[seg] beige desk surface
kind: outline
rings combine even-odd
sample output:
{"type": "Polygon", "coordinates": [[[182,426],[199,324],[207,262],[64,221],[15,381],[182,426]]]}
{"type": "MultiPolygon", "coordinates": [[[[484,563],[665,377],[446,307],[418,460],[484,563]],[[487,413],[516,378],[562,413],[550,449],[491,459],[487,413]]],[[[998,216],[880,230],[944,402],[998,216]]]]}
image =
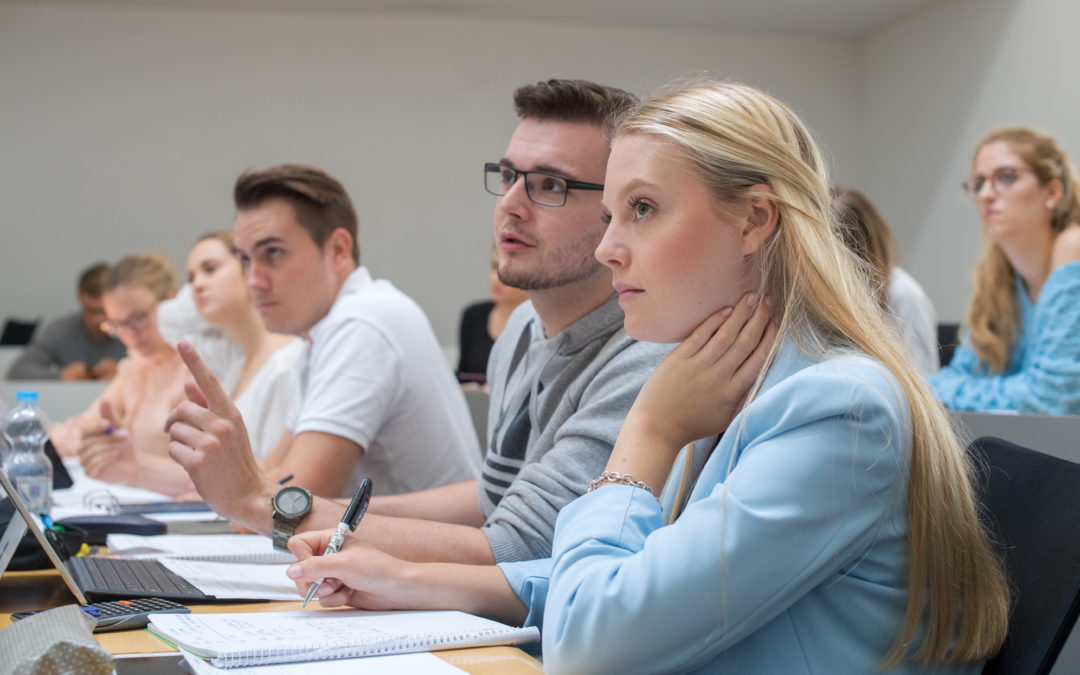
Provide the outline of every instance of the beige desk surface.
{"type": "MultiPolygon", "coordinates": [[[[15,612],[49,608],[75,602],[56,571],[51,569],[31,572],[7,572],[0,581],[0,630],[11,623],[10,615],[15,612]]],[[[519,673],[542,673],[540,663],[521,650],[511,647],[486,647],[435,652],[437,656],[466,672],[478,675],[513,675],[519,673]]],[[[96,634],[98,642],[112,654],[168,652],[176,650],[143,629],[96,634]]],[[[252,612],[294,610],[302,608],[300,601],[238,604],[191,605],[192,612],[199,613],[252,612]]]]}

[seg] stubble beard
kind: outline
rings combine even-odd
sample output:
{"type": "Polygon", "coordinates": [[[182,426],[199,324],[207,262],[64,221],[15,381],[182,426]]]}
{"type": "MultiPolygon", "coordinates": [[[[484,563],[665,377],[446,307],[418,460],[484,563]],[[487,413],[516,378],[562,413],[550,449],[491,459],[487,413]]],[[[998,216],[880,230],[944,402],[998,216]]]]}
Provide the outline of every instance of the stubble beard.
{"type": "Polygon", "coordinates": [[[565,286],[586,279],[595,274],[601,266],[590,251],[586,256],[561,250],[549,259],[543,259],[537,269],[514,269],[512,262],[499,264],[497,272],[501,282],[505,285],[525,291],[545,290],[565,286]]]}

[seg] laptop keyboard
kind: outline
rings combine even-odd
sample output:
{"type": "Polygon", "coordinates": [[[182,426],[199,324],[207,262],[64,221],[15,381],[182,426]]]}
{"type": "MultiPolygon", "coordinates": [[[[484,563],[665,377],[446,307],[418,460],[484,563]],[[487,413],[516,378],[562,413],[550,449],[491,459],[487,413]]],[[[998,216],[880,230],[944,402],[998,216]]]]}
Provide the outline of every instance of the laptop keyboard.
{"type": "Polygon", "coordinates": [[[69,559],[66,564],[78,580],[85,592],[101,595],[107,594],[133,596],[181,597],[207,597],[193,585],[170,571],[158,562],[151,560],[134,560],[92,557],[75,557],[69,559]]]}

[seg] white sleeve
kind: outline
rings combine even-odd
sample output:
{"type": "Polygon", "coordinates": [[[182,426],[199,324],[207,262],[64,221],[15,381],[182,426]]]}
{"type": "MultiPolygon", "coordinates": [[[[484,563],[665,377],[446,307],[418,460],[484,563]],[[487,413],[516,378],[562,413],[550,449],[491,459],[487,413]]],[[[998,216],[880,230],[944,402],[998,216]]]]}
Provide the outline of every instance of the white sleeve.
{"type": "Polygon", "coordinates": [[[160,331],[165,340],[174,345],[180,340],[202,332],[212,327],[198,313],[195,307],[192,290],[190,284],[185,283],[173,298],[165,300],[159,303],[157,309],[157,319],[160,331]]]}
{"type": "Polygon", "coordinates": [[[274,450],[286,425],[286,416],[290,408],[290,383],[293,364],[306,344],[298,338],[274,353],[241,396],[235,402],[243,417],[254,456],[261,459],[266,457],[274,450]]]}
{"type": "Polygon", "coordinates": [[[223,329],[204,320],[196,311],[191,284],[184,284],[175,297],[161,302],[157,308],[157,318],[160,332],[166,341],[175,346],[179,340],[184,339],[190,342],[207,366],[220,380],[225,391],[230,394],[235,388],[246,358],[241,346],[228,337],[223,329]]]}
{"type": "Polygon", "coordinates": [[[910,352],[919,371],[925,374],[932,374],[937,372],[940,366],[940,359],[937,344],[937,314],[932,301],[918,282],[901,268],[894,268],[890,276],[888,292],[888,304],[893,314],[899,331],[910,352]]]}
{"type": "Polygon", "coordinates": [[[307,369],[303,400],[290,413],[290,428],[295,436],[308,430],[328,433],[353,441],[367,450],[389,417],[399,410],[399,400],[402,394],[401,357],[394,345],[375,327],[361,320],[348,320],[313,347],[307,369]]]}

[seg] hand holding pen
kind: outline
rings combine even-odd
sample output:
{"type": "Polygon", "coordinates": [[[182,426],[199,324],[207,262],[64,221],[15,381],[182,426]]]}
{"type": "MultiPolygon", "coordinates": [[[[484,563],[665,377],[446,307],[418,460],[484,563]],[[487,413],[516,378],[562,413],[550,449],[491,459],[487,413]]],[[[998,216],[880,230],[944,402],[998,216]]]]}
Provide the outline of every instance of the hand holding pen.
{"type": "MultiPolygon", "coordinates": [[[[370,499],[372,484],[370,478],[365,478],[361,483],[344,514],[331,540],[322,555],[330,555],[338,552],[343,544],[347,534],[355,530],[367,509],[370,499]]],[[[320,578],[311,584],[306,593],[303,605],[305,607],[309,603],[324,580],[320,578]]]]}
{"type": "Polygon", "coordinates": [[[121,418],[109,400],[103,400],[99,406],[100,417],[86,422],[82,425],[80,442],[77,448],[77,453],[84,470],[89,477],[109,482],[124,483],[132,483],[138,480],[139,464],[127,429],[123,428],[121,418]]]}

